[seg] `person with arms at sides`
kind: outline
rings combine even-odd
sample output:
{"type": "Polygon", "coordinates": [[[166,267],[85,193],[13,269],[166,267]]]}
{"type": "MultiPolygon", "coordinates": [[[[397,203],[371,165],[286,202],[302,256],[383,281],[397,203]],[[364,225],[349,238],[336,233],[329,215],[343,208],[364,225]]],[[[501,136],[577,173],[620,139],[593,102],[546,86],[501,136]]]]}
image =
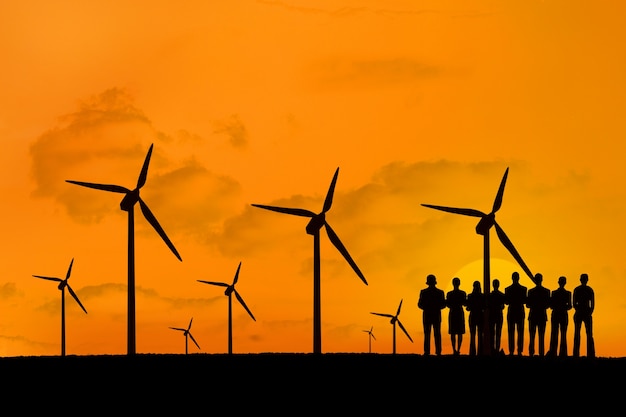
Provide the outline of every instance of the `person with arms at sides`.
{"type": "Polygon", "coordinates": [[[537,273],[534,277],[535,287],[529,289],[526,304],[529,310],[528,318],[529,326],[529,355],[534,357],[535,349],[535,341],[537,335],[538,337],[538,355],[543,357],[545,353],[545,333],[547,321],[547,310],[550,305],[550,290],[542,286],[543,277],[541,273],[537,273]]]}
{"type": "Polygon", "coordinates": [[[584,323],[586,335],[587,357],[595,357],[595,348],[593,334],[593,325],[592,316],[595,306],[595,297],[593,289],[587,285],[588,281],[588,274],[584,273],[580,276],[581,284],[575,288],[573,292],[574,324],[574,333],[573,354],[574,358],[579,356],[582,324],[584,323]]]}
{"type": "Polygon", "coordinates": [[[491,342],[490,340],[491,353],[498,356],[501,352],[501,339],[503,323],[503,311],[505,303],[505,294],[499,289],[500,285],[500,281],[497,278],[492,281],[493,289],[488,295],[488,302],[487,306],[489,310],[489,314],[488,314],[491,342]]]}
{"type": "Polygon", "coordinates": [[[481,289],[481,285],[479,281],[473,281],[473,290],[468,295],[466,308],[469,312],[470,344],[469,355],[472,356],[483,353],[483,343],[485,300],[481,289]]]}
{"type": "Polygon", "coordinates": [[[560,276],[558,280],[558,288],[551,293],[550,301],[551,315],[550,347],[548,352],[548,356],[556,356],[558,350],[558,356],[563,357],[567,357],[567,331],[569,318],[568,317],[569,311],[572,307],[572,294],[570,290],[565,289],[566,280],[566,276],[560,276]]]}
{"type": "Polygon", "coordinates": [[[525,324],[525,307],[527,295],[527,288],[519,283],[520,274],[516,271],[512,273],[512,284],[505,288],[505,302],[507,306],[507,325],[508,339],[509,355],[514,355],[517,346],[517,354],[521,356],[523,353],[525,324]]]}
{"type": "Polygon", "coordinates": [[[464,308],[467,302],[467,296],[466,292],[460,289],[460,278],[454,277],[452,281],[453,289],[446,294],[446,305],[449,309],[448,320],[448,331],[449,332],[454,355],[459,355],[462,346],[463,336],[466,330],[465,319],[465,312],[464,308]]]}
{"type": "Polygon", "coordinates": [[[422,319],[423,317],[424,343],[424,355],[430,355],[431,333],[433,337],[436,355],[441,355],[441,310],[446,307],[444,291],[436,287],[437,282],[435,275],[429,274],[426,281],[427,287],[421,290],[417,305],[419,309],[423,310],[422,319]]]}

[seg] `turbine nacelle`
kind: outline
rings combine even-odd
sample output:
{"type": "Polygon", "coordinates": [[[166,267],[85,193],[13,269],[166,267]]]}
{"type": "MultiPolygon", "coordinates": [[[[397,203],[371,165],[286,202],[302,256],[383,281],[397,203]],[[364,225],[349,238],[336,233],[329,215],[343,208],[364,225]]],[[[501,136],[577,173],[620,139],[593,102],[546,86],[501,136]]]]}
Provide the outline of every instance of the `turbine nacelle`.
{"type": "Polygon", "coordinates": [[[306,227],[306,232],[310,235],[314,235],[318,233],[320,229],[324,226],[325,222],[325,213],[323,212],[319,214],[318,214],[311,218],[306,227]]]}
{"type": "Polygon", "coordinates": [[[495,223],[495,213],[491,213],[481,218],[479,222],[476,227],[476,233],[484,236],[487,235],[495,223]]]}
{"type": "Polygon", "coordinates": [[[138,202],[140,198],[139,195],[139,188],[137,188],[132,191],[126,194],[120,203],[120,206],[121,210],[129,212],[133,209],[134,205],[138,202]]]}

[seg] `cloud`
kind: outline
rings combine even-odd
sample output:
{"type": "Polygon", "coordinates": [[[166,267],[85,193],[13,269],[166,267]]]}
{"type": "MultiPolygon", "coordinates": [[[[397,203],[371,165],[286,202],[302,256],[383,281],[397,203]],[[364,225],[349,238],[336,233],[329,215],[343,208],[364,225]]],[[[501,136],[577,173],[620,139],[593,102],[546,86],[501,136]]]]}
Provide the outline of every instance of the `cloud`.
{"type": "Polygon", "coordinates": [[[411,84],[424,79],[430,79],[440,76],[444,71],[439,67],[407,58],[359,60],[349,60],[341,58],[330,58],[311,65],[308,72],[311,73],[310,82],[313,88],[334,90],[339,89],[350,89],[377,88],[411,84]]]}
{"type": "Polygon", "coordinates": [[[402,10],[384,9],[378,8],[374,9],[362,6],[358,7],[350,7],[346,6],[332,9],[316,7],[293,5],[294,1],[289,3],[275,0],[257,0],[258,3],[275,7],[279,7],[285,10],[295,12],[306,14],[318,14],[336,17],[349,17],[364,13],[371,13],[385,15],[412,15],[430,13],[439,13],[434,10],[414,10],[406,9],[402,10]]]}
{"type": "MultiPolygon", "coordinates": [[[[86,188],[67,183],[67,179],[95,183],[120,185],[130,189],[134,188],[149,146],[154,144],[146,186],[141,190],[143,198],[170,237],[174,233],[188,233],[206,241],[226,215],[235,209],[241,189],[240,184],[232,178],[208,171],[197,158],[207,141],[183,129],[173,137],[158,131],[140,109],[135,106],[129,93],[120,89],[110,89],[80,104],[78,111],[61,118],[61,124],[38,137],[31,146],[32,174],[35,181],[34,197],[55,199],[74,221],[84,224],[100,222],[104,217],[120,210],[119,203],[124,195],[86,188]]],[[[247,142],[247,131],[237,116],[220,123],[222,131],[229,135],[234,147],[244,147],[247,142]]],[[[136,222],[137,233],[153,233],[146,222],[136,222]]]]}
{"type": "MultiPolygon", "coordinates": [[[[481,242],[474,232],[473,220],[460,216],[454,216],[423,207],[422,203],[470,207],[489,212],[505,168],[510,165],[515,174],[516,187],[520,185],[520,178],[528,174],[528,168],[515,161],[488,161],[477,163],[469,163],[442,160],[411,163],[395,162],[382,167],[366,184],[351,190],[344,190],[338,185],[335,191],[333,206],[326,217],[370,283],[375,276],[394,274],[402,281],[415,282],[417,276],[421,276],[427,267],[440,268],[432,259],[460,266],[481,256],[481,242]],[[447,259],[441,257],[440,252],[451,246],[471,249],[452,251],[447,259]],[[459,233],[460,228],[467,233],[459,233]]],[[[310,273],[311,253],[310,238],[305,233],[307,218],[276,213],[250,206],[225,221],[224,233],[228,238],[221,239],[220,251],[229,256],[259,256],[273,252],[302,258],[300,272],[307,277],[310,273]]],[[[323,195],[292,195],[274,201],[254,202],[263,204],[306,209],[317,212],[321,209],[323,195]]],[[[339,271],[346,271],[347,263],[335,249],[324,252],[323,267],[329,277],[340,276],[339,271]]],[[[322,240],[327,241],[326,233],[322,230],[322,240]]],[[[516,207],[508,207],[509,211],[515,212],[516,207]]]]}
{"type": "Polygon", "coordinates": [[[235,148],[241,149],[247,146],[249,140],[248,137],[248,132],[246,127],[240,119],[239,115],[233,115],[228,118],[214,122],[214,133],[225,134],[228,138],[231,145],[235,148]]]}
{"type": "Polygon", "coordinates": [[[8,283],[1,284],[0,287],[0,300],[7,300],[18,296],[22,296],[23,294],[17,290],[17,286],[16,283],[12,282],[6,282],[8,283]]]}

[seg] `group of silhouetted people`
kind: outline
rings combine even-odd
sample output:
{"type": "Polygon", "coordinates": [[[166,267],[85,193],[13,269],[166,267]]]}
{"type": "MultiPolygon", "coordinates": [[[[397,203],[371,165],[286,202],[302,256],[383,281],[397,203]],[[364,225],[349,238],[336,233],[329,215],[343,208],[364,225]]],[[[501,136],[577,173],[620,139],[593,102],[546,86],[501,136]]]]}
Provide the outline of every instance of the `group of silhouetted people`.
{"type": "Polygon", "coordinates": [[[440,356],[442,352],[441,330],[442,310],[448,307],[448,330],[454,355],[460,355],[466,328],[466,310],[470,337],[469,344],[469,355],[502,354],[501,338],[506,308],[506,317],[509,355],[522,355],[524,350],[524,339],[526,312],[528,308],[529,356],[568,356],[567,333],[569,318],[569,311],[573,308],[574,334],[572,357],[580,357],[581,330],[584,324],[586,340],[586,357],[595,357],[592,316],[595,305],[594,290],[588,285],[588,274],[584,273],[580,275],[580,284],[571,292],[565,288],[567,281],[565,275],[558,278],[558,288],[552,291],[543,286],[543,276],[539,272],[533,276],[535,286],[529,289],[519,283],[519,272],[512,272],[512,283],[501,292],[499,279],[493,279],[493,290],[485,295],[482,291],[480,281],[474,281],[471,293],[467,293],[460,288],[460,278],[456,277],[452,280],[453,289],[446,294],[438,287],[435,275],[429,274],[426,280],[427,287],[421,290],[417,305],[422,311],[424,335],[424,355],[431,355],[431,338],[434,342],[435,354],[440,356]],[[546,354],[545,350],[545,338],[548,319],[548,310],[551,310],[550,321],[551,328],[549,346],[546,354]],[[489,336],[489,340],[485,340],[485,331],[489,336]]]}

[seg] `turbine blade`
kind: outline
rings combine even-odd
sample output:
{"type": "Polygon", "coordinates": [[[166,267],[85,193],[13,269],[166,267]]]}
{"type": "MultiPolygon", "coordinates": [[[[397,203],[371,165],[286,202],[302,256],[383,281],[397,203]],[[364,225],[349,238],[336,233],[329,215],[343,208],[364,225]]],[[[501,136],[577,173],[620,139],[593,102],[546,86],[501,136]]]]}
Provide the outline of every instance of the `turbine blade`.
{"type": "Polygon", "coordinates": [[[401,299],[396,313],[396,318],[400,313],[403,300],[401,299]]]}
{"type": "Polygon", "coordinates": [[[422,206],[434,209],[448,212],[458,214],[475,217],[482,217],[486,216],[486,214],[478,210],[467,208],[459,208],[442,206],[426,204],[421,204],[422,206]]]}
{"type": "Polygon", "coordinates": [[[138,188],[142,188],[145,183],[147,178],[147,174],[150,160],[152,151],[153,149],[153,144],[151,144],[143,164],[142,169],[138,178],[137,187],[138,188]]]}
{"type": "Polygon", "coordinates": [[[376,339],[373,333],[370,333],[371,336],[375,341],[376,339]]]}
{"type": "Polygon", "coordinates": [[[338,176],[339,171],[339,167],[338,167],[335,172],[325,199],[322,212],[327,212],[331,207],[335,188],[338,176]]]}
{"type": "Polygon", "coordinates": [[[398,320],[397,319],[397,323],[401,329],[409,339],[412,343],[413,341],[411,337],[407,331],[404,327],[402,323],[398,320]]]}
{"type": "Polygon", "coordinates": [[[235,289],[234,291],[235,295],[237,299],[245,309],[254,321],[256,321],[255,317],[254,316],[243,300],[243,299],[240,295],[235,289]]]}
{"type": "Polygon", "coordinates": [[[87,312],[85,308],[73,290],[69,285],[68,283],[67,286],[66,284],[68,290],[71,295],[79,305],[86,314],[87,312]]]}
{"type": "Polygon", "coordinates": [[[69,278],[71,274],[72,267],[74,260],[75,259],[72,259],[69,266],[66,276],[65,280],[69,279],[69,278]]]}
{"type": "Polygon", "coordinates": [[[85,182],[69,180],[66,180],[66,182],[86,187],[101,190],[125,194],[132,191],[122,186],[109,184],[101,184],[85,182]]]}
{"type": "Polygon", "coordinates": [[[165,232],[160,225],[157,220],[148,207],[141,198],[138,200],[142,211],[145,217],[165,242],[170,249],[179,260],[182,261],[182,259],[173,244],[167,236],[165,232]]]}
{"type": "Polygon", "coordinates": [[[241,266],[241,260],[240,262],[237,269],[233,280],[233,284],[231,285],[235,285],[237,283],[240,270],[241,266]]]}
{"type": "Polygon", "coordinates": [[[220,286],[225,287],[229,287],[229,284],[221,282],[206,281],[202,280],[196,280],[199,282],[212,285],[220,286]]]}
{"type": "Polygon", "coordinates": [[[188,326],[187,331],[189,331],[192,325],[193,318],[191,318],[188,326]]]}
{"type": "Polygon", "coordinates": [[[494,227],[495,225],[497,235],[502,243],[508,250],[516,260],[518,263],[534,283],[534,276],[528,267],[525,263],[516,249],[502,228],[498,224],[494,222],[494,227]]]}
{"type": "Polygon", "coordinates": [[[503,196],[505,185],[507,179],[509,168],[507,167],[504,174],[502,179],[495,199],[493,204],[492,213],[494,213],[499,210],[502,204],[503,196]]]}
{"type": "Polygon", "coordinates": [[[383,313],[371,312],[370,314],[386,317],[393,318],[394,316],[390,314],[383,313]]]}
{"type": "Polygon", "coordinates": [[[185,332],[186,330],[186,329],[175,327],[168,327],[171,329],[177,330],[185,332]]]}
{"type": "Polygon", "coordinates": [[[328,236],[330,240],[343,256],[362,281],[367,285],[368,284],[364,276],[358,267],[337,235],[327,222],[325,222],[325,226],[328,236]]]}
{"type": "Polygon", "coordinates": [[[192,334],[190,333],[188,333],[189,336],[194,343],[198,348],[199,349],[201,349],[199,345],[196,341],[192,334]]]}
{"type": "Polygon", "coordinates": [[[267,205],[251,204],[252,206],[268,210],[287,214],[305,217],[313,217],[317,214],[305,209],[280,207],[267,205]]]}
{"type": "Polygon", "coordinates": [[[55,281],[56,282],[62,282],[63,280],[61,278],[51,277],[35,275],[32,276],[38,278],[39,278],[47,280],[55,281]]]}

